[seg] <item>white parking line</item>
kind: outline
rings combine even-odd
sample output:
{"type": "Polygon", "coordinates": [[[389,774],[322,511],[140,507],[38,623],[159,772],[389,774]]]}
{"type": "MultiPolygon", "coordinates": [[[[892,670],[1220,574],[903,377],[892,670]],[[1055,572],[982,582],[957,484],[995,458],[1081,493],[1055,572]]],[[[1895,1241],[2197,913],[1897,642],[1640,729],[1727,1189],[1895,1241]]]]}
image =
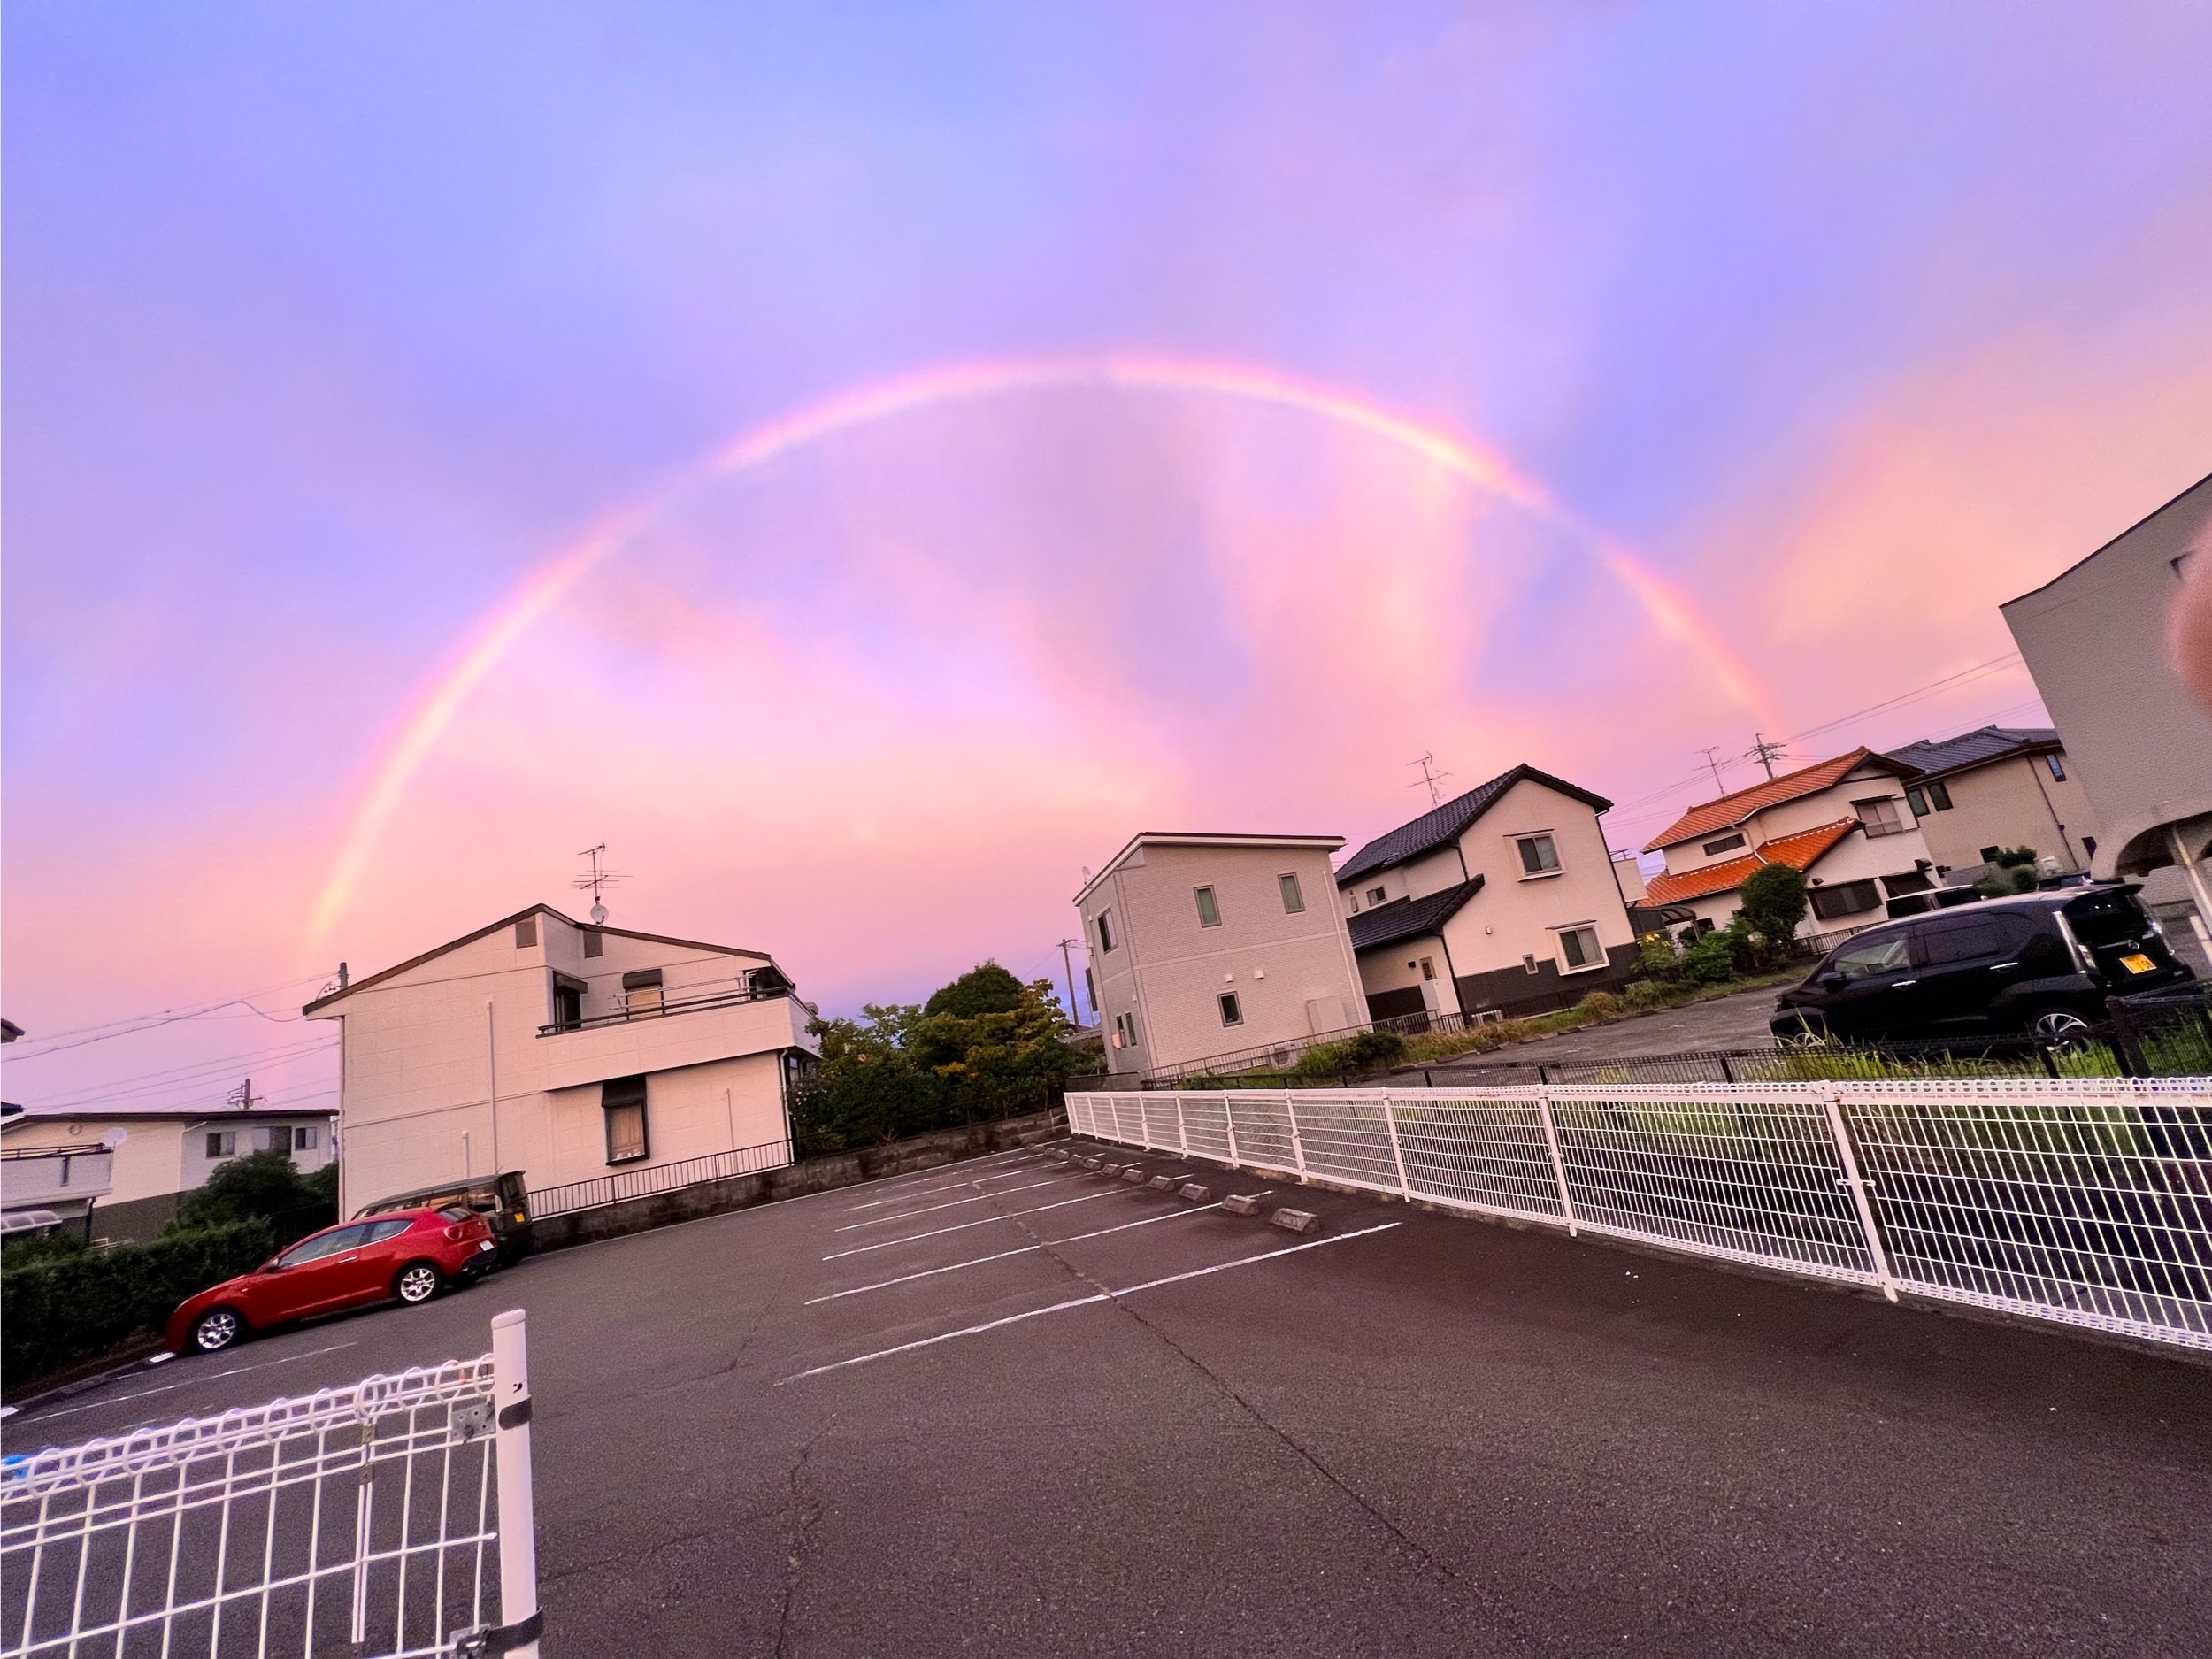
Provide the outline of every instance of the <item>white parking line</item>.
{"type": "Polygon", "coordinates": [[[1032,1253],[1052,1246],[1079,1241],[1220,1208],[1218,1202],[1191,1209],[1148,1217],[1071,1237],[1054,1240],[930,1270],[925,1270],[869,1285],[808,1299],[804,1306],[855,1295],[970,1267],[1032,1253]]]}
{"type": "Polygon", "coordinates": [[[959,1207],[1049,1185],[1064,1183],[1079,1177],[1056,1177],[1006,1190],[1001,1194],[975,1195],[897,1213],[890,1217],[872,1217],[868,1220],[835,1228],[833,1232],[853,1231],[940,1211],[945,1209],[959,1207]]]}
{"type": "MultiPolygon", "coordinates": [[[[949,1189],[967,1184],[972,1177],[941,1180],[934,1187],[910,1187],[903,1184],[922,1178],[943,1178],[956,1170],[968,1170],[988,1167],[1008,1161],[1028,1164],[1039,1161],[1041,1155],[1026,1150],[1021,1153],[976,1159],[950,1165],[938,1165],[907,1176],[885,1178],[881,1180],[865,1183],[867,1187],[880,1191],[894,1184],[901,1188],[893,1195],[848,1207],[849,1211],[872,1208],[930,1191],[949,1189]]],[[[1022,1172],[1009,1169],[1007,1175],[1022,1172]]],[[[1003,1175],[980,1179],[1003,1179],[1003,1175]]]]}
{"type": "Polygon", "coordinates": [[[82,1405],[41,1412],[35,1406],[27,1409],[26,1420],[14,1432],[19,1433],[31,1424],[165,1394],[200,1383],[228,1378],[343,1349],[357,1345],[349,1340],[254,1364],[203,1375],[189,1376],[178,1382],[130,1394],[94,1401],[82,1405]]]}
{"type": "Polygon", "coordinates": [[[912,1197],[979,1185],[988,1181],[1012,1179],[1032,1171],[1025,1168],[1009,1168],[997,1173],[947,1181],[933,1186],[906,1189],[895,1195],[849,1207],[844,1213],[851,1213],[880,1207],[887,1203],[903,1202],[912,1197]]]}
{"type": "Polygon", "coordinates": [[[1394,1221],[1343,1234],[1266,1252],[1064,1302],[810,1369],[779,1380],[778,1386],[958,1339],[979,1334],[1057,1312],[1121,1299],[1144,1291],[1312,1249],[1345,1242],[1395,1228],[1402,1224],[1394,1221]]]}
{"type": "Polygon", "coordinates": [[[831,1254],[821,1258],[825,1262],[991,1224],[1079,1203],[1121,1195],[1123,1189],[1115,1188],[1024,1210],[990,1217],[931,1230],[919,1234],[906,1235],[831,1254]]]}

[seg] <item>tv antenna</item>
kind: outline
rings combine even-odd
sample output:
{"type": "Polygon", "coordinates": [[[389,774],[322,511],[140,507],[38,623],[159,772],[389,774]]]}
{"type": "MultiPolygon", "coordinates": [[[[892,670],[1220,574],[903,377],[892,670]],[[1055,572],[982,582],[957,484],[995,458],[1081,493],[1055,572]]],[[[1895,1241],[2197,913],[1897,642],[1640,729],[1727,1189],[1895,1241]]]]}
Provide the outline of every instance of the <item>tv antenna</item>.
{"type": "Polygon", "coordinates": [[[1716,788],[1723,794],[1726,793],[1721,774],[1721,764],[1717,758],[1717,746],[1707,748],[1701,751],[1705,756],[1714,779],[1716,788]]]}
{"type": "Polygon", "coordinates": [[[1442,798],[1440,783],[1453,774],[1433,770],[1434,755],[1431,752],[1406,764],[1421,768],[1424,776],[1416,783],[1406,786],[1412,788],[1426,784],[1432,807],[1440,806],[1442,798]]]}
{"type": "Polygon", "coordinates": [[[589,913],[590,919],[595,926],[604,926],[609,913],[603,901],[603,889],[628,878],[603,868],[602,858],[606,851],[606,843],[601,843],[577,855],[590,859],[590,873],[574,879],[572,885],[580,890],[588,889],[592,893],[594,902],[589,913]]]}

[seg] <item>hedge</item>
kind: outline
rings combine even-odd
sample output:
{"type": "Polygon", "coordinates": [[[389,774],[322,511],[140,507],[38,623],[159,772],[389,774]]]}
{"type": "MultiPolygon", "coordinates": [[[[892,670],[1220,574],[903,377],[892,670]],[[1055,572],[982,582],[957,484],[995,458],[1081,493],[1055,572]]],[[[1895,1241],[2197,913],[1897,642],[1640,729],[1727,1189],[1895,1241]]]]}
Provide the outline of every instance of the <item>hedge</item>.
{"type": "Polygon", "coordinates": [[[149,1244],[124,1246],[0,1267],[0,1365],[11,1390],[75,1362],[109,1351],[144,1330],[158,1330],[179,1304],[202,1289],[254,1268],[275,1252],[275,1234],[267,1220],[251,1219],[175,1232],[149,1244]]]}

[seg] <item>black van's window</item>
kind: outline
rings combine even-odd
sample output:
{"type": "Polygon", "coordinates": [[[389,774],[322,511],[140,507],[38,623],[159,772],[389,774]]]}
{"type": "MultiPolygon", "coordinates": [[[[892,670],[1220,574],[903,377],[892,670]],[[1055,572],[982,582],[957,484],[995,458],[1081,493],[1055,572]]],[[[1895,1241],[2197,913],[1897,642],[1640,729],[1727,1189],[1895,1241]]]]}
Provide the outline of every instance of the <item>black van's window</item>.
{"type": "Polygon", "coordinates": [[[1849,981],[1908,967],[1909,961],[1909,941],[1902,932],[1879,939],[1850,944],[1839,949],[1828,961],[1824,971],[1839,974],[1849,981]]]}
{"type": "Polygon", "coordinates": [[[1931,926],[1918,933],[1919,960],[1925,964],[1932,965],[1996,956],[2012,948],[2008,941],[2015,931],[2001,926],[1999,918],[1990,918],[1931,926]]]}
{"type": "Polygon", "coordinates": [[[2063,910],[2077,936],[2087,946],[2108,945],[2140,939],[2147,930],[2147,917],[2132,894],[2109,891],[2085,895],[2066,905],[2063,910]]]}

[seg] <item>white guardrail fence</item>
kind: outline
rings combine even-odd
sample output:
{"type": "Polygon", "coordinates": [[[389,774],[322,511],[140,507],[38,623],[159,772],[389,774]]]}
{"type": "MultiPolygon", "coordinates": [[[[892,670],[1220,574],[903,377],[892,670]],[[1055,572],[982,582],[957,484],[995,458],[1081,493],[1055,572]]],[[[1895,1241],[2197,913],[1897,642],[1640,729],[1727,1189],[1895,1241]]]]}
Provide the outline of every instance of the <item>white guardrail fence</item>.
{"type": "Polygon", "coordinates": [[[1812,1276],[1974,1305],[2193,1348],[2212,1350],[2212,1079],[1974,1079],[1671,1087],[1558,1086],[1467,1089],[1070,1093],[1069,1126],[1078,1135],[1416,1200],[1471,1213],[1541,1223],[1812,1276]]]}
{"type": "Polygon", "coordinates": [[[523,1313],[495,1317],[492,1354],[256,1407],[9,1459],[0,1484],[0,1655],[9,1659],[205,1655],[537,1655],[539,1631],[529,1440],[530,1398],[523,1313]]]}

